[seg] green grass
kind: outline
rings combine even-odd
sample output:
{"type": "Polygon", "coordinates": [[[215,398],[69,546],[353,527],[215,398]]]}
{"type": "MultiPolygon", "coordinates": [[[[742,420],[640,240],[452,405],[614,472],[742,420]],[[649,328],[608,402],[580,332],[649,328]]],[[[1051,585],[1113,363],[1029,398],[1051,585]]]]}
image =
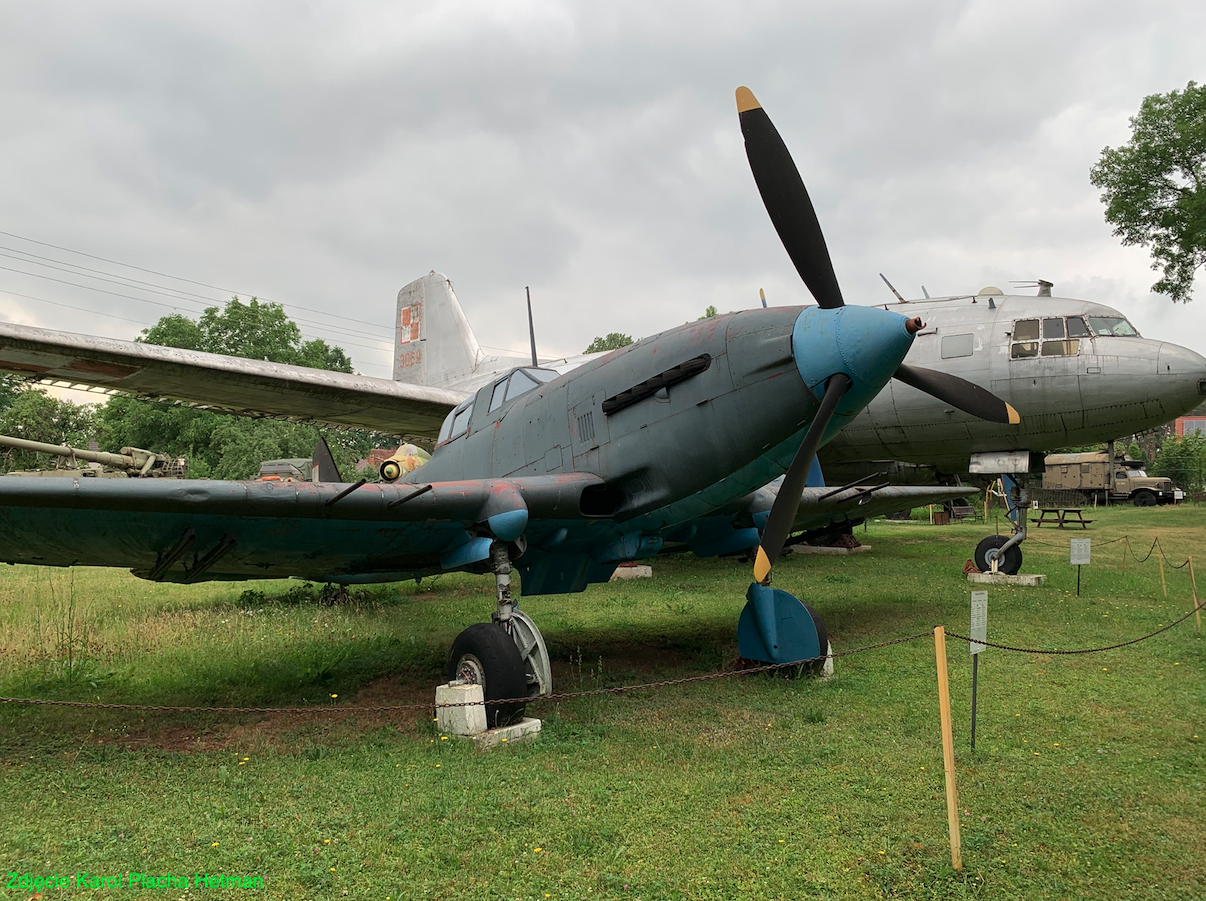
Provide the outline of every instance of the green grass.
{"type": "MultiPolygon", "coordinates": [[[[830,682],[747,677],[533,706],[545,725],[539,740],[484,753],[438,734],[426,712],[285,716],[195,714],[0,705],[0,848],[5,872],[263,875],[272,898],[1046,898],[1157,899],[1206,897],[1206,768],[1202,760],[1206,654],[1192,621],[1130,649],[1076,657],[985,651],[980,669],[977,751],[968,749],[971,666],[964,643],[948,643],[965,863],[962,875],[950,870],[932,640],[841,658],[830,682]]],[[[465,576],[354,591],[335,602],[303,584],[155,586],[119,572],[12,567],[0,572],[0,695],[137,704],[250,706],[429,703],[453,636],[493,608],[491,580],[465,576]]],[[[654,560],[654,580],[597,586],[581,595],[523,600],[548,639],[560,691],[695,675],[735,665],[735,630],[749,571],[731,560],[654,560]]],[[[1206,509],[1097,510],[1093,556],[1078,599],[1066,542],[1080,533],[1041,529],[1025,547],[1025,570],[1050,576],[1041,589],[990,588],[989,638],[1010,645],[1068,648],[1106,645],[1150,632],[1191,609],[1188,571],[1168,569],[1165,600],[1155,559],[1121,568],[1123,533],[1141,556],[1156,534],[1176,563],[1206,540],[1206,509]]],[[[852,558],[787,557],[776,567],[776,585],[798,593],[824,615],[837,651],[925,631],[939,623],[966,633],[969,587],[960,572],[985,526],[876,523],[857,535],[875,550],[852,558]]],[[[169,897],[162,889],[47,890],[45,897],[169,897]]],[[[247,897],[251,890],[192,889],[194,896],[247,897]]],[[[30,897],[0,884],[0,897],[30,897]]]]}

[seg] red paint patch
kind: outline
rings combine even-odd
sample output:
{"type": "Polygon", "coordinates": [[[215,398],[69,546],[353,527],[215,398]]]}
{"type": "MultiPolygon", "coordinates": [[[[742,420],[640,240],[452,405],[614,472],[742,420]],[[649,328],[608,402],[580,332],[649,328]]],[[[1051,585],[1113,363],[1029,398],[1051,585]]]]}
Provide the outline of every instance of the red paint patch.
{"type": "Polygon", "coordinates": [[[25,363],[18,363],[0,360],[0,369],[9,371],[36,374],[42,374],[49,371],[53,367],[41,366],[25,363]]]}

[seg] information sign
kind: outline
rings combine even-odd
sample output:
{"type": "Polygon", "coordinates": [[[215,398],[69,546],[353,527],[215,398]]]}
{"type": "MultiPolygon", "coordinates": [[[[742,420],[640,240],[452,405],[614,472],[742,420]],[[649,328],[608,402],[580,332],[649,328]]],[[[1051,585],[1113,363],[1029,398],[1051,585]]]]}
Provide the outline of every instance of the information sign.
{"type": "Polygon", "coordinates": [[[988,591],[971,591],[970,637],[972,640],[969,644],[970,654],[976,655],[984,650],[985,646],[982,642],[986,641],[987,635],[987,619],[988,591]]]}
{"type": "Polygon", "coordinates": [[[1091,539],[1085,538],[1083,539],[1071,539],[1070,561],[1071,565],[1090,565],[1090,553],[1091,539]]]}

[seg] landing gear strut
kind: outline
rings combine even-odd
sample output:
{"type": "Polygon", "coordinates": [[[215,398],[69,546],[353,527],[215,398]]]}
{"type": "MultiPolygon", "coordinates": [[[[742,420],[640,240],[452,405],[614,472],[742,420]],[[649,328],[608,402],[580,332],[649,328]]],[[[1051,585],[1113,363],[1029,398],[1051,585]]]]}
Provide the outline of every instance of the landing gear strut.
{"type": "Polygon", "coordinates": [[[998,535],[988,536],[978,544],[975,553],[975,566],[982,572],[997,572],[1014,576],[1020,571],[1023,559],[1020,544],[1027,536],[1027,515],[1028,501],[1024,475],[1012,478],[1007,475],[1002,477],[1002,481],[1007,484],[1009,515],[1013,526],[1014,534],[1008,537],[998,535]]]}
{"type": "Polygon", "coordinates": [[[510,591],[511,564],[509,543],[495,539],[490,548],[491,568],[495,576],[497,605],[489,623],[478,623],[464,630],[453,643],[446,671],[448,680],[482,685],[486,706],[488,726],[493,727],[506,725],[523,717],[526,703],[492,704],[493,701],[538,697],[552,692],[551,668],[546,646],[538,629],[531,618],[517,608],[510,591]]]}

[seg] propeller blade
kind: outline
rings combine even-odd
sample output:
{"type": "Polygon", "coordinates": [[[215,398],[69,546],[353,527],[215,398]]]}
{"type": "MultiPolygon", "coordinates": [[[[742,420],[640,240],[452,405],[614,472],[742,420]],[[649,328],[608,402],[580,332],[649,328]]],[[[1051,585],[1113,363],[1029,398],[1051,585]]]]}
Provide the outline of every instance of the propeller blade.
{"type": "Polygon", "coordinates": [[[808,193],[791,156],[777,130],[750,90],[740,86],[736,92],[736,100],[749,163],[767,212],[791,260],[820,307],[830,309],[842,307],[844,303],[820,225],[808,193]]]}
{"type": "Polygon", "coordinates": [[[780,488],[763,530],[755,562],[754,581],[765,585],[774,562],[780,553],[796,516],[807,477],[820,442],[841,398],[853,383],[848,376],[839,373],[829,377],[824,397],[780,488]]]}
{"type": "Polygon", "coordinates": [[[985,389],[968,381],[953,375],[924,368],[902,364],[895,372],[894,378],[980,419],[1001,424],[1019,424],[1020,416],[1012,406],[985,389]]]}

